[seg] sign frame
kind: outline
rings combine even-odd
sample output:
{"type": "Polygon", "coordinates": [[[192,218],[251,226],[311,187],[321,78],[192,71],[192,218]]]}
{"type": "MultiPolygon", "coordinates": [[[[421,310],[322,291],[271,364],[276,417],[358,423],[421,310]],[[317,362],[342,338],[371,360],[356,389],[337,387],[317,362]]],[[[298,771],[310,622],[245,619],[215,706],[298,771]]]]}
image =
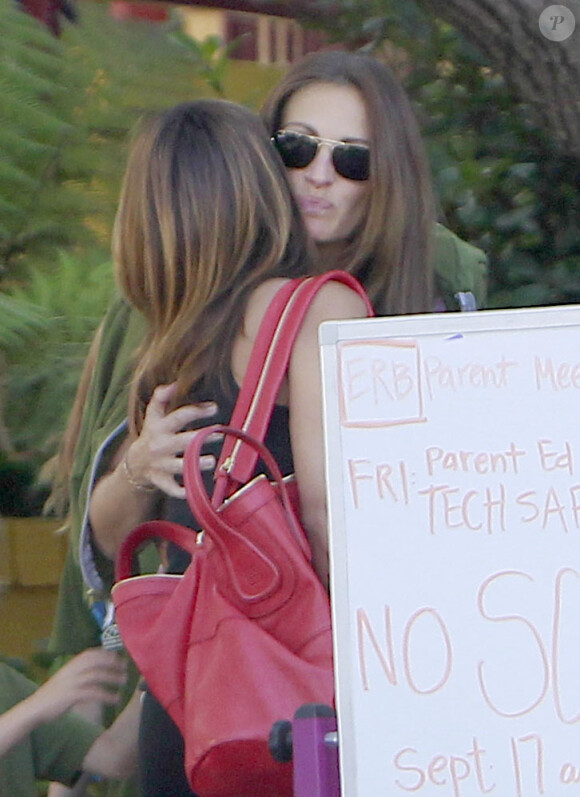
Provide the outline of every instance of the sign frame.
{"type": "MultiPolygon", "coordinates": [[[[580,305],[484,311],[473,313],[448,313],[330,322],[321,325],[319,333],[322,368],[331,574],[337,711],[338,715],[340,768],[343,797],[371,797],[370,793],[359,791],[359,756],[356,745],[361,743],[355,730],[355,706],[353,674],[356,668],[355,652],[351,643],[354,619],[350,597],[351,589],[348,561],[348,530],[346,519],[346,504],[344,454],[341,438],[342,430],[350,426],[386,428],[390,422],[377,423],[359,418],[350,424],[342,384],[340,347],[378,342],[425,341],[437,339],[446,340],[490,333],[505,333],[507,347],[514,333],[519,346],[529,330],[555,331],[556,336],[568,331],[577,334],[578,348],[577,359],[580,363],[580,305]]],[[[453,784],[450,779],[448,788],[421,789],[406,788],[382,791],[378,788],[372,795],[435,794],[466,797],[483,793],[458,783],[453,784]]],[[[408,428],[425,421],[424,397],[419,398],[416,415],[408,423],[408,428]]],[[[524,787],[516,785],[512,797],[528,797],[524,787]]],[[[580,455],[580,431],[574,435],[580,455]]],[[[500,787],[502,797],[508,796],[500,787]]],[[[397,425],[406,423],[400,418],[397,425]]]]}

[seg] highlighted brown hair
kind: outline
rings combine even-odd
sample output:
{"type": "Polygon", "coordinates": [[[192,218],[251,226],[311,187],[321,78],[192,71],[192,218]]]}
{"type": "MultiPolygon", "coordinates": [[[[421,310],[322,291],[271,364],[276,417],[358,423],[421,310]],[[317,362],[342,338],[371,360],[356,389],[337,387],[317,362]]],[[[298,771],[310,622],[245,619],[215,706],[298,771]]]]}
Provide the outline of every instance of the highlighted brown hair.
{"type": "Polygon", "coordinates": [[[298,276],[309,272],[307,236],[286,180],[285,171],[259,118],[243,107],[221,100],[200,100],[178,106],[142,124],[132,143],[113,235],[113,254],[118,281],[127,299],[145,315],[151,331],[140,352],[129,414],[136,430],[155,385],[178,381],[176,404],[184,403],[190,390],[210,373],[219,375],[225,384],[234,337],[240,326],[248,295],[261,281],[274,276],[298,276]]]}

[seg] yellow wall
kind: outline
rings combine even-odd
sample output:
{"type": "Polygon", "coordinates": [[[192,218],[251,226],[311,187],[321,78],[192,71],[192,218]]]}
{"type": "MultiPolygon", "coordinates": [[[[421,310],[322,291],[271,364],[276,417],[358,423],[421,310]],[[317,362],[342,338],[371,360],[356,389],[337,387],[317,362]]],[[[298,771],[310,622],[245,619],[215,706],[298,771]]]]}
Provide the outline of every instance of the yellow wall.
{"type": "Polygon", "coordinates": [[[181,8],[180,13],[182,20],[183,30],[186,34],[199,41],[202,41],[209,36],[218,36],[222,41],[225,37],[225,15],[223,10],[198,8],[194,9],[186,8],[181,8]]]}
{"type": "Polygon", "coordinates": [[[57,587],[40,587],[28,588],[13,586],[4,591],[0,599],[0,652],[3,656],[16,657],[29,660],[31,655],[45,649],[51,631],[57,596],[57,587]]]}
{"type": "Polygon", "coordinates": [[[65,557],[67,545],[66,535],[56,534],[59,523],[51,519],[27,518],[2,518],[1,522],[0,553],[0,582],[2,586],[2,594],[0,598],[0,651],[3,655],[27,658],[42,647],[50,633],[57,596],[59,580],[65,557]]]}
{"type": "MultiPolygon", "coordinates": [[[[304,32],[296,20],[259,14],[242,12],[245,17],[255,20],[256,26],[256,61],[261,64],[287,64],[289,54],[293,60],[300,57],[304,54],[304,32]]],[[[181,6],[179,10],[183,32],[192,38],[201,42],[209,36],[217,36],[224,42],[226,38],[226,11],[221,9],[208,9],[201,7],[189,7],[181,6]]]]}

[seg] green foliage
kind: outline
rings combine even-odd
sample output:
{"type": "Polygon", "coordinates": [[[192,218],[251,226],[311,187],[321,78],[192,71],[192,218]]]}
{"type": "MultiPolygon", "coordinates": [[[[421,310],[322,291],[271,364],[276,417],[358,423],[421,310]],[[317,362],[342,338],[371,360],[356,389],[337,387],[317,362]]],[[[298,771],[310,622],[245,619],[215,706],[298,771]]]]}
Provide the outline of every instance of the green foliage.
{"type": "Polygon", "coordinates": [[[230,55],[237,49],[243,36],[239,37],[226,45],[219,36],[210,35],[200,42],[180,30],[176,30],[172,35],[173,40],[189,52],[199,73],[218,96],[225,97],[225,79],[230,55]]]}
{"type": "MultiPolygon", "coordinates": [[[[56,165],[59,150],[71,132],[71,127],[65,120],[62,107],[67,93],[63,84],[62,47],[42,26],[20,11],[14,2],[0,0],[0,25],[3,31],[0,46],[0,116],[3,121],[0,131],[0,196],[2,200],[0,223],[0,278],[15,275],[17,262],[25,251],[39,255],[47,241],[62,240],[61,223],[56,216],[53,201],[48,198],[45,188],[56,165]]],[[[70,215],[74,209],[73,203],[63,208],[64,201],[59,208],[70,215]]]]}
{"type": "Polygon", "coordinates": [[[18,346],[28,336],[43,331],[46,326],[46,315],[43,308],[37,306],[25,299],[17,299],[8,295],[0,294],[0,316],[2,320],[0,324],[0,349],[8,350],[13,347],[18,346]]]}
{"type": "MultiPolygon", "coordinates": [[[[486,249],[491,259],[490,305],[495,308],[580,302],[580,162],[560,152],[532,121],[527,108],[515,100],[501,76],[495,73],[479,52],[465,42],[450,26],[431,17],[414,0],[339,0],[339,11],[325,27],[333,38],[356,45],[364,41],[364,48],[387,58],[399,73],[413,101],[422,126],[440,204],[442,220],[464,238],[486,249]]],[[[316,0],[320,7],[328,6],[330,0],[316,0]]]]}
{"type": "Polygon", "coordinates": [[[88,347],[88,343],[110,300],[113,287],[111,263],[106,262],[87,271],[72,255],[62,252],[58,267],[48,274],[38,270],[33,271],[27,286],[14,288],[9,296],[3,298],[16,307],[24,309],[24,321],[18,331],[18,336],[7,351],[8,368],[5,384],[9,398],[5,412],[6,424],[12,431],[12,442],[17,450],[27,452],[27,458],[39,464],[52,454],[59,435],[65,423],[88,347]]]}
{"type": "Polygon", "coordinates": [[[41,24],[19,10],[14,0],[0,0],[0,116],[3,121],[0,131],[0,281],[25,279],[31,268],[50,269],[58,260],[58,250],[69,246],[92,263],[107,258],[113,218],[125,162],[128,133],[141,116],[202,95],[223,94],[256,107],[265,93],[262,83],[270,77],[261,65],[243,64],[231,76],[226,64],[238,41],[225,46],[210,36],[204,43],[187,40],[175,32],[180,23],[176,16],[165,23],[113,19],[108,6],[93,2],[81,3],[79,25],[68,25],[58,41],[41,24]]]}
{"type": "Polygon", "coordinates": [[[501,78],[475,61],[454,32],[443,27],[439,34],[440,52],[445,53],[445,60],[439,59],[435,78],[417,74],[410,83],[410,89],[426,119],[424,128],[434,176],[444,216],[462,237],[467,237],[489,251],[492,271],[491,305],[497,307],[559,304],[580,301],[580,197],[576,188],[580,175],[580,163],[560,153],[532,122],[527,108],[514,100],[501,78]]]}
{"type": "Polygon", "coordinates": [[[191,96],[194,70],[162,31],[146,23],[129,26],[111,19],[105,6],[88,5],[81,11],[86,24],[69,27],[61,40],[55,40],[41,24],[19,10],[13,0],[0,0],[0,24],[3,30],[0,46],[0,193],[0,278],[5,293],[0,293],[0,356],[4,349],[0,414],[0,432],[4,427],[4,449],[36,466],[54,453],[73,398],[89,340],[108,303],[113,287],[111,266],[107,261],[112,224],[126,152],[127,133],[140,115],[191,96]]]}
{"type": "Polygon", "coordinates": [[[20,10],[14,0],[0,0],[0,116],[3,121],[0,131],[0,280],[23,280],[34,267],[49,270],[58,260],[58,250],[71,246],[94,262],[107,257],[113,216],[126,155],[125,146],[128,132],[141,115],[190,98],[197,92],[194,83],[199,69],[186,52],[169,38],[169,26],[113,20],[106,6],[90,3],[82,5],[80,25],[68,26],[61,40],[55,39],[41,24],[20,10]]]}

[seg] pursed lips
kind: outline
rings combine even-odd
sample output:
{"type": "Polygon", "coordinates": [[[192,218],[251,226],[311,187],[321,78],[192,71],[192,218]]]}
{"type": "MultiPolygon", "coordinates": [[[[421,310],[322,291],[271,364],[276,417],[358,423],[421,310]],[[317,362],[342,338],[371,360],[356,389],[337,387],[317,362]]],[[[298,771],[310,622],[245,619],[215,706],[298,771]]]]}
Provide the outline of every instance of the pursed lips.
{"type": "Polygon", "coordinates": [[[326,200],[318,197],[308,196],[301,196],[299,199],[299,206],[304,213],[311,215],[321,215],[333,208],[333,204],[326,200]]]}

